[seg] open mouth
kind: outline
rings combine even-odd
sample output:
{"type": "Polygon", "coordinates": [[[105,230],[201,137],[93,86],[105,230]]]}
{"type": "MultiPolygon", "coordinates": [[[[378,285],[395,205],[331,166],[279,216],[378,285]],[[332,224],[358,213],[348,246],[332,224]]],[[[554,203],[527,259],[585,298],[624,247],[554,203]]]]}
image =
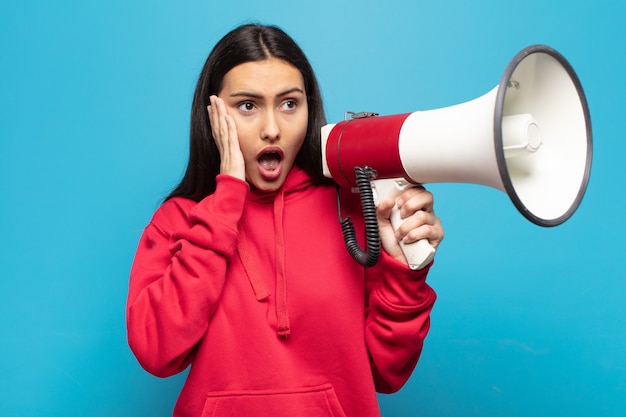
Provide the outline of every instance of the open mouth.
{"type": "Polygon", "coordinates": [[[279,148],[267,148],[260,153],[257,158],[259,170],[262,177],[266,180],[274,180],[280,176],[282,170],[283,154],[282,150],[279,148]]]}

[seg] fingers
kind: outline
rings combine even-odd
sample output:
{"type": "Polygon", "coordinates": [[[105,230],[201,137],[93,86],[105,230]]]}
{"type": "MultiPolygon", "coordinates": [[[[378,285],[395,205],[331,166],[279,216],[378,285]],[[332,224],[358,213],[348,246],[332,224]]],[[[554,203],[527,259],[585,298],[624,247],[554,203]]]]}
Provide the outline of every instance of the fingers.
{"type": "Polygon", "coordinates": [[[434,214],[422,211],[418,211],[408,219],[403,222],[396,232],[396,239],[406,244],[412,243],[426,238],[430,244],[436,248],[443,239],[444,235],[440,220],[434,214]]]}
{"type": "Polygon", "coordinates": [[[395,239],[404,243],[412,243],[426,238],[432,246],[436,248],[443,239],[444,234],[440,219],[435,215],[433,207],[434,203],[432,194],[420,186],[405,190],[396,201],[400,217],[402,221],[395,231],[395,239]]]}
{"type": "Polygon", "coordinates": [[[210,96],[210,104],[207,108],[212,133],[217,146],[222,155],[223,151],[228,149],[228,145],[229,131],[227,119],[227,113],[223,101],[215,96],[210,96]]]}
{"type": "Polygon", "coordinates": [[[245,180],[245,165],[238,138],[236,125],[233,119],[228,113],[223,100],[215,96],[210,96],[210,104],[207,108],[208,115],[214,140],[219,152],[221,161],[220,166],[220,173],[227,174],[245,180]]]}
{"type": "Polygon", "coordinates": [[[400,195],[396,202],[402,218],[408,217],[414,213],[420,210],[433,213],[433,195],[422,186],[416,186],[407,189],[400,195]]]}

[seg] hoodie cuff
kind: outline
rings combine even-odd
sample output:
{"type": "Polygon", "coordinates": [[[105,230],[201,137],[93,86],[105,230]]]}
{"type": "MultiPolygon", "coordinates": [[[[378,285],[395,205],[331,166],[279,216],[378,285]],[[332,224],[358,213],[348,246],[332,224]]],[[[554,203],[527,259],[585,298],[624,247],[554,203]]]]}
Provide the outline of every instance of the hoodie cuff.
{"type": "Polygon", "coordinates": [[[238,224],[240,220],[249,190],[249,186],[247,182],[225,174],[221,174],[216,177],[216,191],[202,200],[190,211],[190,218],[196,222],[204,223],[208,217],[213,221],[218,220],[223,224],[229,227],[236,232],[238,224]]]}
{"type": "Polygon", "coordinates": [[[382,267],[384,271],[384,278],[379,281],[376,290],[385,303],[399,310],[412,310],[434,303],[436,296],[434,291],[426,282],[426,278],[429,270],[433,262],[419,270],[412,270],[407,266],[391,257],[383,252],[381,255],[382,267]]]}

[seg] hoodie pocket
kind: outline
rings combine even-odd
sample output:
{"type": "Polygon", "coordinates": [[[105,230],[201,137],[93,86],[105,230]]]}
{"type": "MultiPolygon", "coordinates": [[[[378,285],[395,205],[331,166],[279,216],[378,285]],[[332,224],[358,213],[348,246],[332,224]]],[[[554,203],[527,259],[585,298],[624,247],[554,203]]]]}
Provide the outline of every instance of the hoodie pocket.
{"type": "Polygon", "coordinates": [[[346,417],[331,384],[325,384],[321,386],[287,390],[262,390],[217,392],[208,394],[201,417],[288,417],[346,417]]]}

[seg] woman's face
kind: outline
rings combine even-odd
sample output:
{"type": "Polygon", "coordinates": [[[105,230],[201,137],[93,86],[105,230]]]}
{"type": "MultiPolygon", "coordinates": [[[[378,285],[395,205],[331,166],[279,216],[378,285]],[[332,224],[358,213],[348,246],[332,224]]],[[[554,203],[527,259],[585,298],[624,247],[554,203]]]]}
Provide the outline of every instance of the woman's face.
{"type": "Polygon", "coordinates": [[[240,146],[245,162],[246,180],[256,188],[265,191],[274,191],[282,186],[304,141],[307,129],[308,117],[307,99],[302,75],[297,68],[280,59],[271,58],[266,60],[243,63],[233,68],[224,76],[222,89],[218,95],[224,102],[228,113],[235,121],[240,146]]]}

